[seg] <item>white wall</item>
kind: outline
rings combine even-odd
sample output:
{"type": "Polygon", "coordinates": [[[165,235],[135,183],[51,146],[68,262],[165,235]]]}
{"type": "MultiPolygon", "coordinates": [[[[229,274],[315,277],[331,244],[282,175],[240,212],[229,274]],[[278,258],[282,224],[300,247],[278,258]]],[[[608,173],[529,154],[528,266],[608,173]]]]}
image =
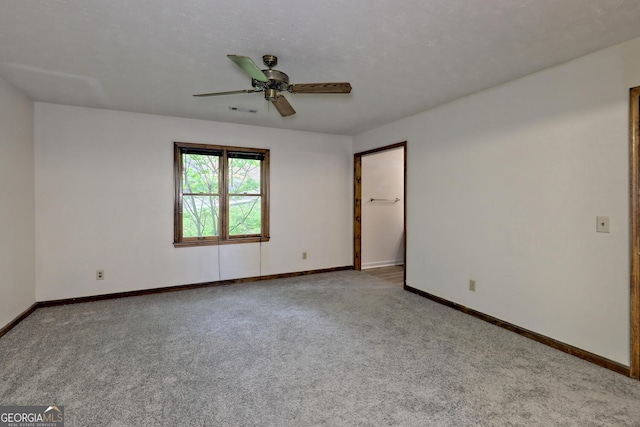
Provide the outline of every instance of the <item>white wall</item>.
{"type": "Polygon", "coordinates": [[[640,38],[627,42],[356,136],[353,143],[355,152],[408,139],[407,285],[461,304],[613,360],[629,365],[629,311],[628,118],[629,88],[640,85],[640,38]],[[595,216],[608,215],[611,219],[611,234],[595,233],[595,216]],[[468,291],[469,278],[477,280],[477,293],[468,291]]]}
{"type": "Polygon", "coordinates": [[[0,302],[0,328],[7,324],[35,303],[35,249],[34,186],[33,104],[29,99],[0,78],[0,302]]]}
{"type": "Polygon", "coordinates": [[[361,250],[362,268],[369,268],[403,264],[404,260],[404,148],[400,148],[362,156],[361,180],[362,184],[361,229],[361,250]],[[371,202],[371,198],[380,199],[401,199],[397,202],[371,202]]]}
{"type": "Polygon", "coordinates": [[[39,301],[229,279],[352,265],[352,137],[347,137],[112,111],[36,103],[35,116],[36,202],[36,231],[37,241],[36,296],[39,301]],[[262,244],[247,244],[185,248],[173,248],[173,141],[267,148],[271,150],[270,241],[262,244]],[[97,269],[105,269],[105,279],[97,282],[94,274],[97,269]],[[302,260],[302,251],[308,252],[308,260],[302,260]],[[222,268],[218,270],[218,249],[222,268]]]}

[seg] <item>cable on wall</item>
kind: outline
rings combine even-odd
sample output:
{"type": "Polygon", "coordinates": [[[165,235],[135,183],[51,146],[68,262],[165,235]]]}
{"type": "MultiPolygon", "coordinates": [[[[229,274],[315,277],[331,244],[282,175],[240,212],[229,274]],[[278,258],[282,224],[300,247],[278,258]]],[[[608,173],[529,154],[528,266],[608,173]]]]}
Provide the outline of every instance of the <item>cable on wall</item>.
{"type": "Polygon", "coordinates": [[[220,232],[218,232],[218,239],[217,251],[218,265],[218,269],[219,281],[221,281],[221,262],[220,257],[221,259],[220,249],[221,245],[220,244],[220,232]]]}
{"type": "Polygon", "coordinates": [[[262,277],[262,232],[261,235],[259,239],[259,274],[260,280],[262,277]]]}

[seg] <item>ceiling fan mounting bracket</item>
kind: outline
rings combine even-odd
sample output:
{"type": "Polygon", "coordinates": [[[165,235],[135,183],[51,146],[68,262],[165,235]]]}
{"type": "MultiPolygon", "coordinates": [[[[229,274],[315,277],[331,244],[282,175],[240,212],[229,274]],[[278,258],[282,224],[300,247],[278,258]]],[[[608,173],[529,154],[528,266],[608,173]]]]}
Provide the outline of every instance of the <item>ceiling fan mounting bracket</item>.
{"type": "Polygon", "coordinates": [[[273,55],[263,55],[263,63],[270,69],[276,66],[278,61],[277,56],[273,55]]]}

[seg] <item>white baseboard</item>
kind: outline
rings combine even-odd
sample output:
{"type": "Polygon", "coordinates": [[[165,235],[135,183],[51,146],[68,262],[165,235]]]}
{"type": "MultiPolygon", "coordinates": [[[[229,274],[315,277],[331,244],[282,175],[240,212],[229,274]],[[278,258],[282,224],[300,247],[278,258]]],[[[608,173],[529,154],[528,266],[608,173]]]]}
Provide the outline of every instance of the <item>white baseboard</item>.
{"type": "Polygon", "coordinates": [[[400,259],[401,260],[392,260],[380,261],[364,263],[361,264],[361,269],[365,269],[376,268],[391,266],[399,265],[403,265],[404,261],[400,259]]]}

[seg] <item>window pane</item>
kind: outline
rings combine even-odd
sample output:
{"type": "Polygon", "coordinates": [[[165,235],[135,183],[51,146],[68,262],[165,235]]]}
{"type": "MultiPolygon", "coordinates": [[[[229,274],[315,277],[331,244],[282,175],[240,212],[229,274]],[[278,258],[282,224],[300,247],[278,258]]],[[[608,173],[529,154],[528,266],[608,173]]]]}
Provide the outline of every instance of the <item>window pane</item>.
{"type": "Polygon", "coordinates": [[[217,194],[219,189],[219,161],[220,157],[211,155],[189,154],[183,154],[183,193],[208,193],[217,194]]]}
{"type": "Polygon", "coordinates": [[[241,194],[245,193],[252,194],[261,194],[260,185],[261,173],[260,169],[262,161],[253,159],[230,158],[228,159],[229,169],[228,188],[229,194],[241,194]]]}
{"type": "Polygon", "coordinates": [[[235,235],[261,234],[261,196],[229,196],[229,235],[235,235]]]}
{"type": "Polygon", "coordinates": [[[183,198],[183,238],[194,237],[218,236],[219,218],[219,196],[191,196],[185,195],[183,198]]]}

